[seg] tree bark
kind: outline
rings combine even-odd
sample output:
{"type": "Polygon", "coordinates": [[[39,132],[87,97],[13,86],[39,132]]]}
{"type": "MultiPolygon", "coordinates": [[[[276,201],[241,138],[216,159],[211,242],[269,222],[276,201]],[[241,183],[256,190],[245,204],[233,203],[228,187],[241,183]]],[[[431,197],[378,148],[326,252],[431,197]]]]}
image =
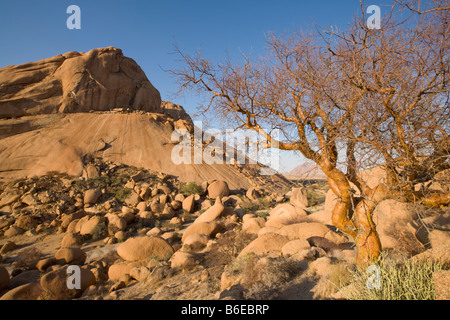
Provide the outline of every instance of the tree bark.
{"type": "Polygon", "coordinates": [[[355,196],[355,190],[352,190],[351,186],[344,173],[335,168],[330,170],[325,166],[321,169],[326,173],[328,182],[332,190],[338,198],[338,200],[332,212],[332,224],[343,232],[351,236],[355,243],[356,247],[356,263],[359,268],[364,269],[370,265],[378,262],[382,249],[380,240],[374,223],[372,219],[372,214],[376,206],[381,200],[385,199],[388,193],[388,188],[384,185],[380,185],[372,189],[365,186],[361,198],[355,196]]]}

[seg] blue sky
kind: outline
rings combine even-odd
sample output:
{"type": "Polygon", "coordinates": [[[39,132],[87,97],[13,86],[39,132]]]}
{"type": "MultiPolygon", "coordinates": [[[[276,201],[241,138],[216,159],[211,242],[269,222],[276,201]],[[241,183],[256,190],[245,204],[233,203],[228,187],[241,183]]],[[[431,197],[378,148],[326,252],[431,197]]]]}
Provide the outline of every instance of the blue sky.
{"type": "MultiPolygon", "coordinates": [[[[205,56],[215,60],[224,57],[227,51],[232,55],[241,51],[255,55],[264,50],[265,44],[265,34],[272,31],[279,33],[299,29],[305,29],[316,24],[323,26],[333,25],[344,29],[360,9],[359,0],[296,0],[279,0],[275,1],[263,0],[229,0],[149,1],[140,0],[120,1],[44,0],[38,1],[0,0],[0,38],[2,42],[0,53],[0,67],[34,61],[70,51],[86,52],[93,48],[114,46],[122,49],[125,55],[134,59],[142,68],[151,82],[160,92],[163,100],[167,100],[183,105],[189,114],[193,114],[202,99],[191,95],[173,96],[177,89],[175,81],[165,70],[180,67],[173,52],[175,43],[183,50],[191,53],[200,48],[205,56]],[[81,8],[81,30],[68,30],[65,22],[69,16],[66,12],[67,7],[73,4],[81,8]]],[[[282,153],[282,163],[286,170],[291,169],[303,161],[296,155],[282,153]]],[[[366,7],[372,4],[379,5],[382,11],[387,0],[366,1],[366,7]]]]}

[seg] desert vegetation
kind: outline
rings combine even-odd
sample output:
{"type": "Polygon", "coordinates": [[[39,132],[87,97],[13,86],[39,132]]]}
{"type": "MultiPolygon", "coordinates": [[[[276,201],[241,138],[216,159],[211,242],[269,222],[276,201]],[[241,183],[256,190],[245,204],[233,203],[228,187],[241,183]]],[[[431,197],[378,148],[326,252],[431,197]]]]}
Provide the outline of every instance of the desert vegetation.
{"type": "MultiPolygon", "coordinates": [[[[416,300],[450,299],[450,234],[449,43],[449,1],[396,0],[390,11],[383,15],[382,29],[368,29],[364,3],[347,30],[317,27],[292,33],[267,33],[267,53],[257,57],[242,55],[241,61],[227,57],[216,63],[199,53],[191,54],[176,47],[181,67],[170,72],[180,84],[180,95],[187,91],[198,93],[210,102],[197,111],[233,129],[245,128],[259,132],[267,142],[264,147],[300,153],[310,162],[305,169],[286,174],[261,175],[262,163],[173,164],[172,152],[177,142],[171,138],[174,130],[194,131],[194,123],[182,106],[163,100],[135,61],[124,56],[121,50],[113,47],[94,49],[86,53],[70,52],[40,61],[0,68],[0,300],[162,300],[266,300],[325,299],[416,300]],[[72,288],[67,282],[73,269],[80,285],[72,288]],[[270,135],[275,128],[283,133],[277,141],[270,135]],[[314,173],[296,178],[295,172],[314,173]],[[51,86],[55,92],[42,90],[51,86]]],[[[211,147],[212,140],[200,147],[211,147]]]]}
{"type": "Polygon", "coordinates": [[[267,139],[268,147],[299,151],[303,156],[319,165],[326,176],[331,189],[339,199],[333,210],[333,224],[354,239],[357,249],[357,263],[362,268],[378,261],[382,250],[376,227],[371,217],[377,204],[387,198],[419,203],[433,207],[449,204],[449,191],[427,190],[415,190],[417,184],[431,179],[439,172],[449,167],[448,108],[449,63],[447,54],[449,39],[448,9],[445,1],[435,1],[428,7],[422,2],[421,11],[411,9],[420,2],[414,1],[394,6],[382,22],[383,28],[377,30],[367,28],[364,9],[347,30],[339,30],[320,28],[288,34],[268,34],[267,39],[267,55],[255,57],[243,56],[240,62],[226,58],[214,65],[200,51],[193,55],[176,48],[183,65],[172,73],[179,82],[181,91],[190,90],[210,97],[210,103],[201,110],[221,116],[224,122],[236,128],[242,127],[257,131],[267,139]],[[386,181],[369,185],[357,173],[374,165],[382,165],[386,173],[386,181]],[[275,141],[265,127],[281,129],[286,140],[275,141]]]}

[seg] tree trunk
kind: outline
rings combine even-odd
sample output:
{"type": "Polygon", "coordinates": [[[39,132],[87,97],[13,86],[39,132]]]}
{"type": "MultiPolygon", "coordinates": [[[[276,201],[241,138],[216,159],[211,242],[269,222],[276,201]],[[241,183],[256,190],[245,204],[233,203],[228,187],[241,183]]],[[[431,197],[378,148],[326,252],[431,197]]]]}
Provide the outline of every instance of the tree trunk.
{"type": "Polygon", "coordinates": [[[378,262],[382,249],[381,243],[374,223],[372,217],[373,212],[378,203],[386,197],[387,193],[387,189],[385,185],[380,185],[375,188],[370,190],[370,191],[357,205],[354,212],[354,219],[358,232],[355,239],[356,249],[356,262],[359,268],[364,269],[370,265],[378,262]]]}
{"type": "Polygon", "coordinates": [[[385,198],[387,194],[387,188],[383,184],[373,189],[367,188],[364,189],[365,194],[360,197],[355,197],[355,192],[351,187],[344,173],[335,168],[331,170],[323,170],[327,175],[328,182],[332,190],[338,198],[338,200],[332,212],[332,223],[343,232],[351,236],[355,242],[356,246],[356,263],[359,268],[364,269],[370,265],[378,262],[382,249],[379,237],[372,219],[372,214],[378,202],[385,198]]]}

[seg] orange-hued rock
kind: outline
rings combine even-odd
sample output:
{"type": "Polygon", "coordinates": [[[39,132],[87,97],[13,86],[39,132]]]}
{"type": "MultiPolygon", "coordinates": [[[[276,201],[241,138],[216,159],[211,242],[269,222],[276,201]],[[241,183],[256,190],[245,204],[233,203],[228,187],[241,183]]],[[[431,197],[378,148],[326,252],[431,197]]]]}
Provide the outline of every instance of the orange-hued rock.
{"type": "Polygon", "coordinates": [[[150,257],[157,257],[163,259],[170,258],[174,251],[171,245],[165,240],[158,237],[154,237],[144,236],[142,237],[137,237],[128,239],[117,248],[117,252],[119,256],[123,259],[127,261],[137,261],[147,259],[150,257]]]}
{"type": "Polygon", "coordinates": [[[15,66],[8,66],[0,69],[0,117],[14,117],[39,114],[85,112],[92,110],[109,110],[113,108],[128,108],[153,112],[158,112],[161,106],[161,98],[159,93],[150,82],[143,71],[134,60],[123,55],[122,50],[112,47],[93,49],[86,53],[71,52],[38,61],[15,66]]]}
{"type": "MultiPolygon", "coordinates": [[[[183,164],[175,165],[171,160],[171,155],[174,145],[169,143],[171,138],[172,130],[153,118],[149,115],[132,113],[123,114],[105,113],[100,114],[88,113],[71,114],[50,116],[53,121],[38,129],[0,139],[0,150],[2,150],[0,165],[0,175],[6,179],[13,179],[25,176],[41,175],[51,171],[57,171],[67,173],[74,176],[81,176],[83,172],[83,155],[90,154],[115,162],[158,171],[177,176],[183,181],[196,182],[218,178],[226,180],[231,189],[248,188],[250,184],[249,179],[241,174],[238,169],[231,165],[221,164],[208,165],[204,164],[183,164]],[[98,149],[102,141],[107,143],[109,147],[98,149]]],[[[283,185],[288,184],[274,175],[271,179],[275,179],[283,185]]],[[[0,128],[5,124],[14,120],[0,120],[0,128]]],[[[40,115],[35,117],[24,117],[37,119],[49,116],[40,115]]]]}
{"type": "MultiPolygon", "coordinates": [[[[0,179],[13,180],[25,177],[38,176],[54,171],[77,177],[93,177],[99,174],[98,168],[84,167],[85,157],[98,157],[104,160],[156,171],[175,176],[184,182],[223,181],[232,189],[250,188],[258,178],[260,184],[276,185],[282,188],[288,186],[289,182],[279,175],[261,177],[258,170],[263,167],[258,164],[245,165],[244,169],[225,164],[175,164],[172,153],[175,145],[172,135],[174,129],[194,129],[192,120],[182,107],[170,102],[162,101],[159,93],[150,82],[143,71],[135,61],[124,56],[120,49],[110,47],[91,50],[86,53],[71,52],[35,62],[0,68],[0,179]]],[[[1,201],[4,206],[16,200],[17,195],[12,194],[1,201]]],[[[141,199],[148,198],[149,194],[144,192],[141,199]]],[[[228,189],[221,196],[229,193],[228,189]]]]}

